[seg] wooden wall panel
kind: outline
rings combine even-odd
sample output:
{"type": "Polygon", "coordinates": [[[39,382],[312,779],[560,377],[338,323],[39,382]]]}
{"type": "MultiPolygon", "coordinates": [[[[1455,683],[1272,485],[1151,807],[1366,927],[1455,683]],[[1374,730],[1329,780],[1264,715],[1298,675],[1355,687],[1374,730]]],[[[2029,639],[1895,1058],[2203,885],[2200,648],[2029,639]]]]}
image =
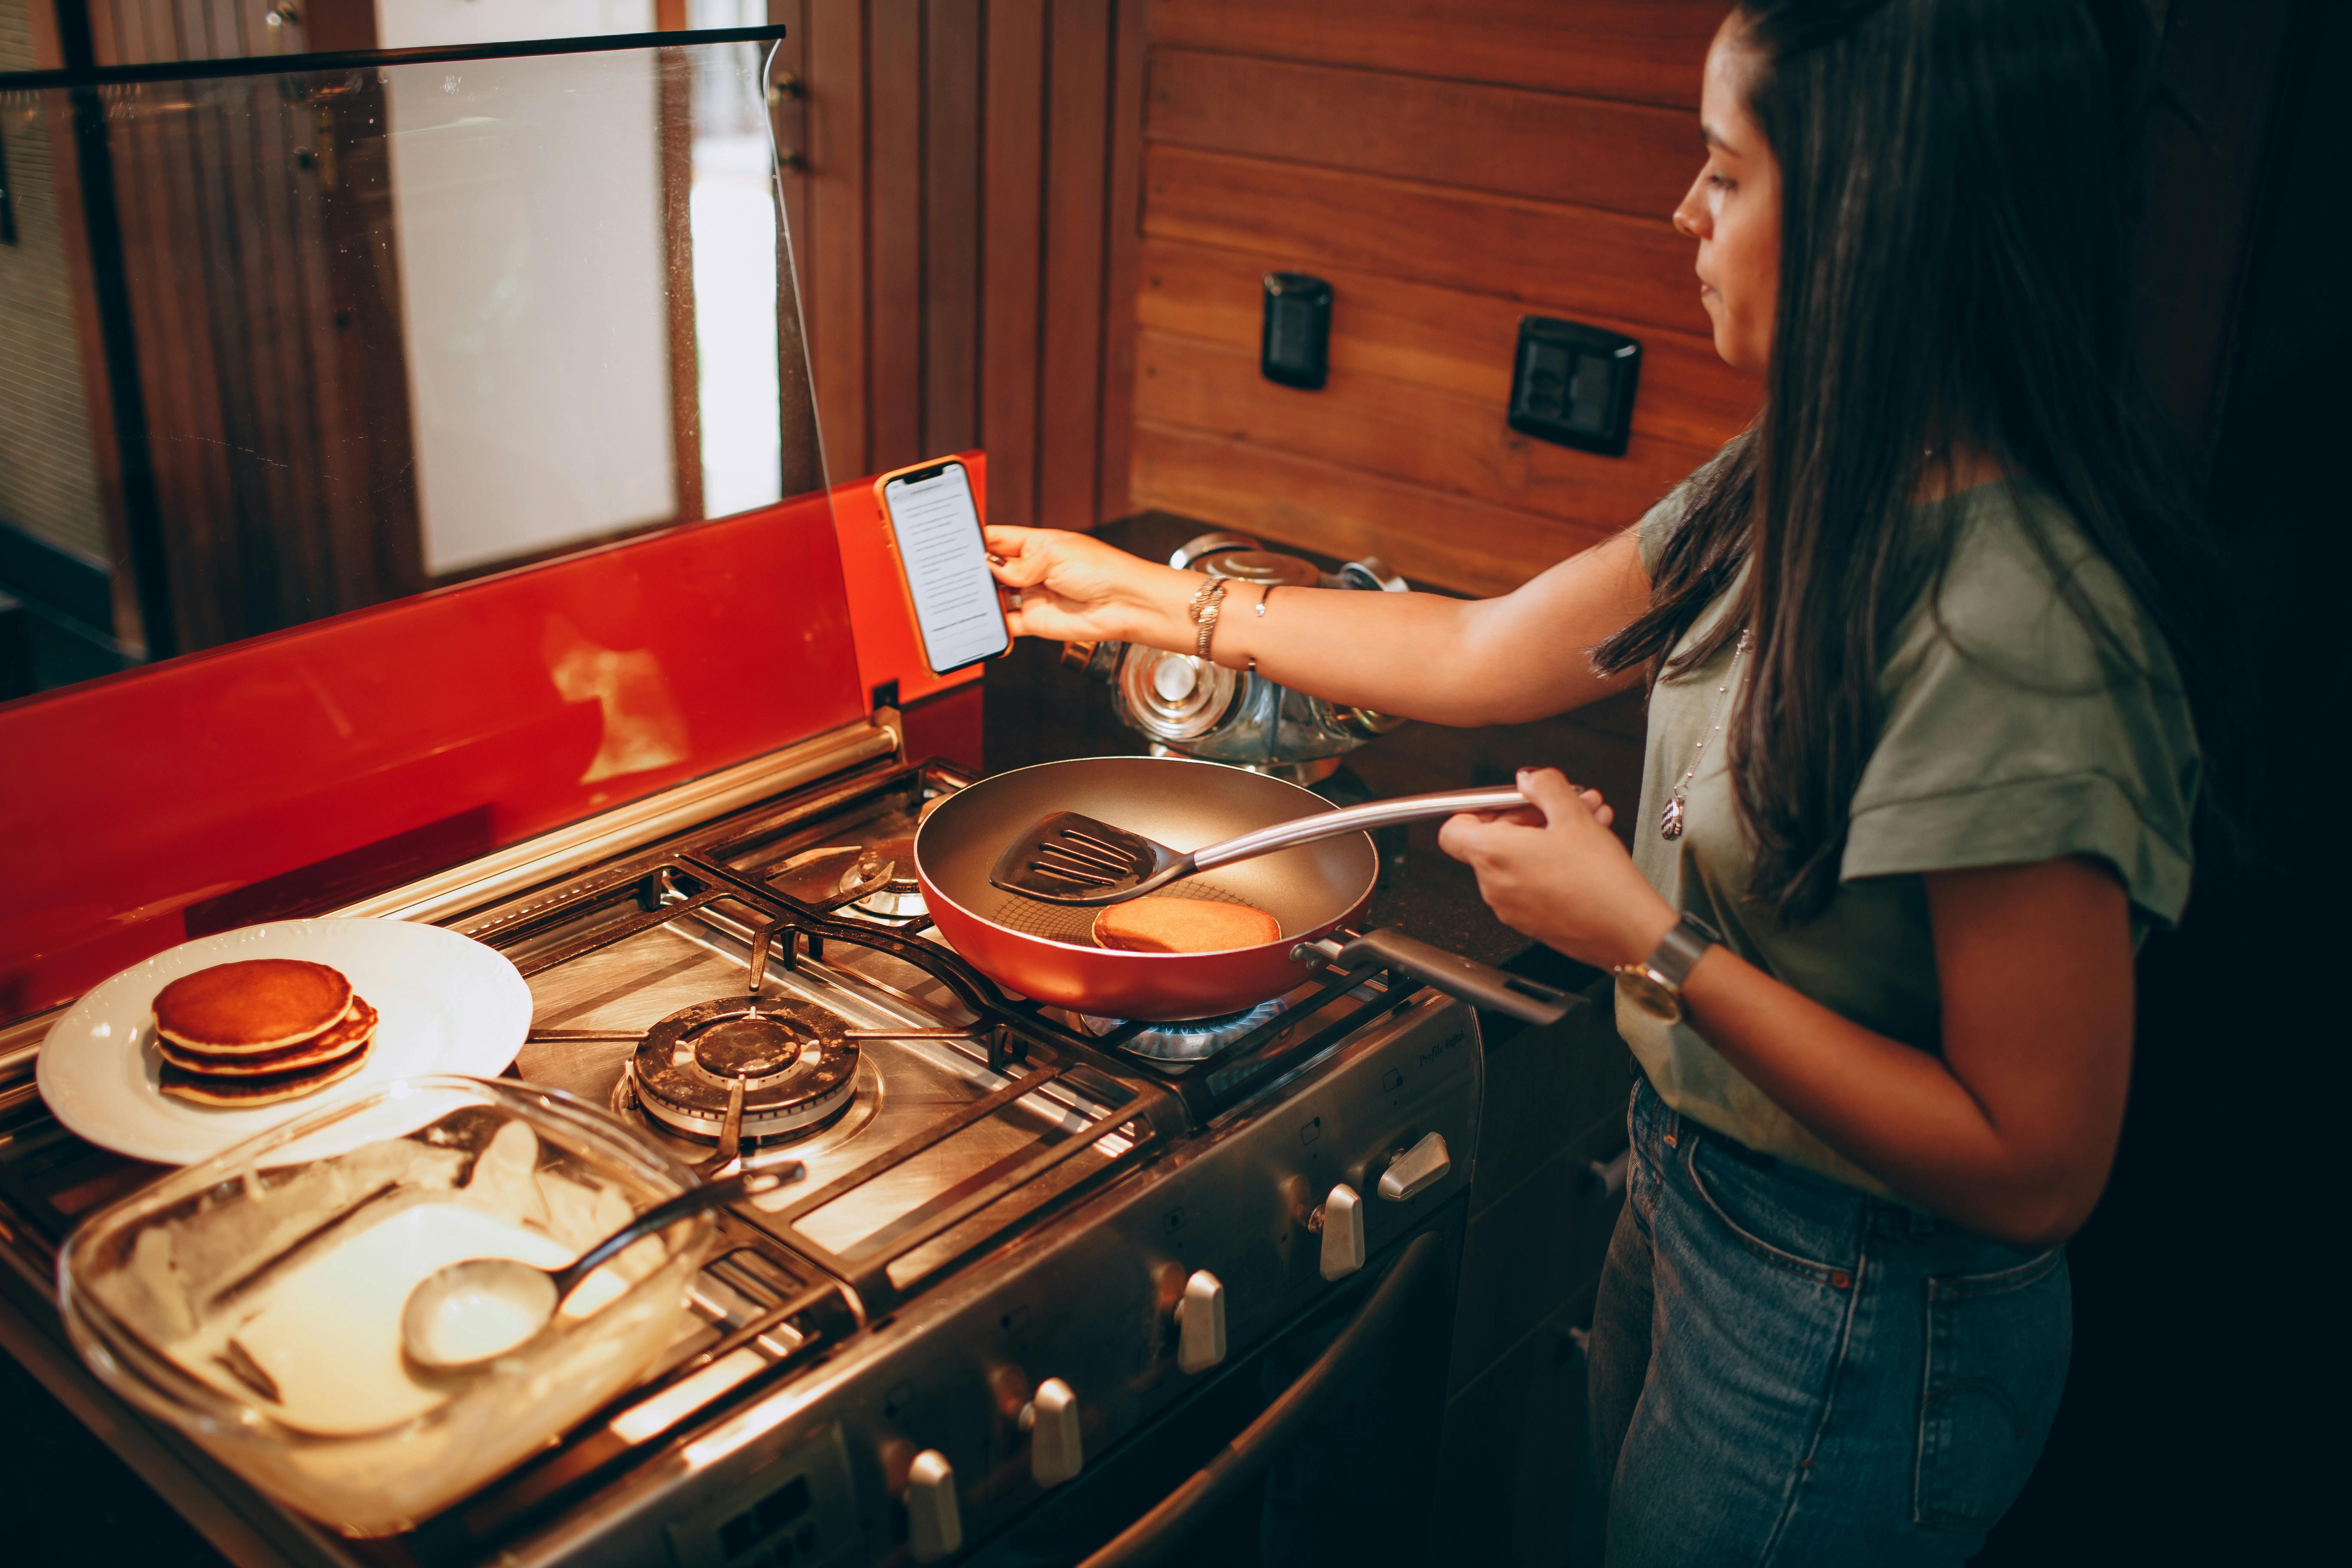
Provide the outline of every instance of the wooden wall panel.
{"type": "Polygon", "coordinates": [[[1319,395],[1303,397],[1259,374],[1256,351],[1146,331],[1139,339],[1138,417],[1295,452],[1308,453],[1345,467],[1507,507],[1535,510],[1605,531],[1630,521],[1707,458],[1711,449],[1636,434],[1622,459],[1595,463],[1590,454],[1520,435],[1495,416],[1495,403],[1371,374],[1336,375],[1319,395]]]}
{"type": "Polygon", "coordinates": [[[868,392],[868,339],[866,14],[862,0],[806,0],[803,50],[806,62],[804,169],[796,176],[804,192],[806,237],[800,253],[805,258],[803,307],[828,475],[849,477],[872,471],[868,392]]]}
{"type": "Polygon", "coordinates": [[[1048,305],[1042,321],[1038,497],[1040,517],[1091,516],[1097,490],[1108,141],[1109,10],[1104,4],[1064,1],[1052,10],[1046,110],[1047,149],[1045,198],[1044,289],[1048,305]]]}
{"type": "Polygon", "coordinates": [[[871,302],[868,310],[871,439],[878,469],[923,457],[924,241],[929,188],[923,165],[924,140],[923,8],[910,0],[887,0],[869,7],[867,17],[868,122],[867,138],[871,302]]]}
{"type": "Polygon", "coordinates": [[[1154,0],[1151,21],[1154,44],[1276,58],[1357,66],[1408,74],[1506,84],[1598,98],[1696,109],[1699,97],[1697,63],[1729,6],[1720,0],[1154,0]]]}
{"type": "MultiPolygon", "coordinates": [[[[1576,313],[1573,303],[1520,300],[1327,267],[1320,271],[1346,304],[1329,349],[1335,385],[1360,373],[1502,404],[1507,399],[1518,323],[1529,312],[1576,313]]],[[[1137,304],[1141,328],[1215,342],[1255,355],[1263,326],[1258,282],[1265,272],[1292,265],[1295,259],[1271,251],[1228,250],[1163,240],[1146,240],[1137,304]]],[[[1579,319],[1642,338],[1644,353],[1633,426],[1635,434],[1712,449],[1747,422],[1761,396],[1758,381],[1724,364],[1707,338],[1654,331],[1629,321],[1587,311],[1579,319]]]]}
{"type": "Polygon", "coordinates": [[[1150,136],[1165,143],[1581,205],[1652,218],[1672,210],[1693,177],[1698,142],[1694,118],[1687,110],[1615,102],[1497,86],[1162,47],[1152,54],[1148,110],[1150,136]]]}
{"type": "Polygon", "coordinates": [[[1148,60],[1148,0],[1118,0],[1112,47],[1108,187],[1106,228],[1104,344],[1100,372],[1099,447],[1097,515],[1105,520],[1126,516],[1131,506],[1129,469],[1135,410],[1137,292],[1140,269],[1141,164],[1148,60]]]}
{"type": "Polygon", "coordinates": [[[1696,247],[1675,232],[1669,222],[1392,179],[1153,144],[1147,147],[1145,235],[1229,248],[1278,251],[1306,268],[1326,265],[1523,300],[1539,300],[1686,333],[1707,330],[1695,274],[1696,247]]]}
{"type": "Polygon", "coordinates": [[[1042,0],[997,0],[989,6],[984,72],[982,278],[980,341],[982,443],[989,453],[990,515],[1000,521],[1034,522],[1037,512],[1037,403],[1045,150],[1045,10],[1042,0]]]}
{"type": "Polygon", "coordinates": [[[1375,553],[1413,579],[1475,593],[1503,593],[1526,579],[1530,558],[1549,563],[1586,549],[1615,531],[1450,495],[1276,448],[1139,419],[1135,437],[1135,482],[1139,493],[1165,510],[1261,533],[1273,541],[1300,543],[1348,559],[1375,553]]]}
{"type": "Polygon", "coordinates": [[[803,304],[814,281],[804,247],[809,234],[807,163],[809,120],[805,89],[807,76],[807,0],[768,0],[767,19],[788,28],[770,59],[767,98],[778,159],[784,230],[779,240],[777,313],[781,410],[785,411],[781,447],[783,460],[781,491],[786,498],[803,494],[824,485],[823,435],[814,406],[808,328],[814,312],[803,304]]]}
{"type": "Polygon", "coordinates": [[[922,322],[925,336],[921,445],[931,453],[967,449],[979,445],[978,368],[981,265],[983,32],[982,8],[965,0],[927,0],[925,174],[930,201],[924,237],[922,322]]]}
{"type": "Polygon", "coordinates": [[[978,445],[991,454],[991,517],[1081,529],[1127,510],[1125,434],[1131,405],[1131,345],[1121,336],[1131,319],[1137,240],[1135,161],[1141,142],[1143,4],[1135,0],[804,0],[806,165],[786,180],[805,189],[809,330],[830,471],[839,479],[978,445]]]}
{"type": "Polygon", "coordinates": [[[1477,592],[1508,588],[1634,518],[1753,416],[1759,388],[1717,359],[1694,274],[1695,246],[1673,231],[1669,215],[1699,163],[1695,107],[1701,61],[1724,7],[1714,0],[1153,0],[1135,339],[1138,433],[1131,480],[1136,501],[1341,554],[1369,547],[1425,582],[1477,592]],[[1636,336],[1645,352],[1629,450],[1614,458],[1517,436],[1506,419],[1518,326],[1527,314],[1570,318],[1636,336]],[[1318,392],[1278,386],[1257,373],[1265,272],[1307,270],[1334,285],[1329,382],[1318,392]]]}
{"type": "MultiPolygon", "coordinates": [[[[809,0],[768,0],[768,21],[786,26],[786,37],[777,44],[772,65],[768,94],[772,128],[778,152],[780,181],[793,284],[803,300],[814,283],[803,248],[809,236],[807,159],[810,120],[807,103],[809,0]]],[[[804,356],[809,346],[805,322],[799,343],[804,356]]]]}

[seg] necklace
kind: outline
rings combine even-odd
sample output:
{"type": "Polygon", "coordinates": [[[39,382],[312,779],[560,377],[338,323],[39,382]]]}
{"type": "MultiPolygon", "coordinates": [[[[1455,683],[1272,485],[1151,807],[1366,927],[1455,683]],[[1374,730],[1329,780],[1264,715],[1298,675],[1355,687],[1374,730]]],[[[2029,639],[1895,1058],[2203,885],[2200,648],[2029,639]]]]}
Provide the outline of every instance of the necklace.
{"type": "Polygon", "coordinates": [[[1683,834],[1686,793],[1703,759],[1706,745],[1720,730],[1728,704],[1724,700],[1735,679],[1739,659],[1748,646],[1748,632],[1744,628],[1738,638],[1723,683],[1717,688],[1714,722],[1695,744],[1693,762],[1674,787],[1660,818],[1660,836],[1669,841],[1678,839],[1683,834]]]}

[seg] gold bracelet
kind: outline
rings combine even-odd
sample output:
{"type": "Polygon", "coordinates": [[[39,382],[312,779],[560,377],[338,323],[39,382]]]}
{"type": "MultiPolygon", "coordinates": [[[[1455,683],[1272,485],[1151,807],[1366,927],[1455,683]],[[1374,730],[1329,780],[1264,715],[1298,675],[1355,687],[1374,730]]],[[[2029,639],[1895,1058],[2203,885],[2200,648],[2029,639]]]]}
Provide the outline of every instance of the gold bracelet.
{"type": "Polygon", "coordinates": [[[1221,614],[1222,603],[1229,585],[1225,579],[1212,578],[1192,596],[1189,610],[1190,620],[1198,627],[1195,657],[1204,661],[1209,661],[1211,642],[1221,614]]]}

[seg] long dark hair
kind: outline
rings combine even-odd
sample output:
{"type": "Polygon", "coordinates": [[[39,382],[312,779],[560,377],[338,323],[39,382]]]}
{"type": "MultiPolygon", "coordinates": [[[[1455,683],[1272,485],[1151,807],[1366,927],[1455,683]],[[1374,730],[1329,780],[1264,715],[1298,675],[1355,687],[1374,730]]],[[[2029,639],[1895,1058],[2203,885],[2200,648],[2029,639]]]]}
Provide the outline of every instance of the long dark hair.
{"type": "MultiPolygon", "coordinates": [[[[1818,914],[1835,891],[1853,795],[1879,733],[1879,678],[1895,634],[1925,597],[1932,607],[1952,554],[1959,509],[1908,506],[1929,470],[1956,450],[1983,453],[2053,498],[2145,608],[2193,689],[2200,637],[2181,588],[2202,553],[2202,527],[2138,366],[2127,255],[2153,39],[2141,0],[1745,0],[1737,22],[1755,57],[1748,108],[1780,164],[1782,211],[1776,329],[1762,414],[1692,481],[1684,518],[1655,564],[1651,608],[1593,652],[1604,671],[1652,662],[1654,680],[1707,661],[1744,626],[1754,636],[1750,680],[1727,727],[1735,801],[1755,858],[1750,894],[1788,921],[1818,914]],[[1672,650],[1745,565],[1743,602],[1689,649],[1672,650]]],[[[2023,508],[2021,521],[2068,603],[2114,658],[2129,660],[2120,629],[2105,624],[2042,522],[2023,508]]]]}

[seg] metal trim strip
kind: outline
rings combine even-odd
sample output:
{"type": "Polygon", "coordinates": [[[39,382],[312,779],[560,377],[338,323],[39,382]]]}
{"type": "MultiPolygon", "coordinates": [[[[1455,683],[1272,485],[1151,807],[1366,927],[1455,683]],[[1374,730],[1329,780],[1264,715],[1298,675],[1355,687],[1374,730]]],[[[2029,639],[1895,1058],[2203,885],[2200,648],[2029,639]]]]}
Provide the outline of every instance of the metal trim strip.
{"type": "Polygon", "coordinates": [[[365,49],[83,66],[0,73],[0,92],[66,88],[109,87],[152,82],[352,69],[734,43],[778,43],[787,36],[783,25],[663,32],[593,35],[461,45],[438,45],[399,49],[365,49]]]}
{"type": "Polygon", "coordinates": [[[474,905],[488,904],[578,870],[594,861],[638,847],[787,788],[900,750],[903,742],[895,713],[877,712],[872,719],[845,726],[534,838],[333,911],[337,916],[429,920],[474,905]]]}

